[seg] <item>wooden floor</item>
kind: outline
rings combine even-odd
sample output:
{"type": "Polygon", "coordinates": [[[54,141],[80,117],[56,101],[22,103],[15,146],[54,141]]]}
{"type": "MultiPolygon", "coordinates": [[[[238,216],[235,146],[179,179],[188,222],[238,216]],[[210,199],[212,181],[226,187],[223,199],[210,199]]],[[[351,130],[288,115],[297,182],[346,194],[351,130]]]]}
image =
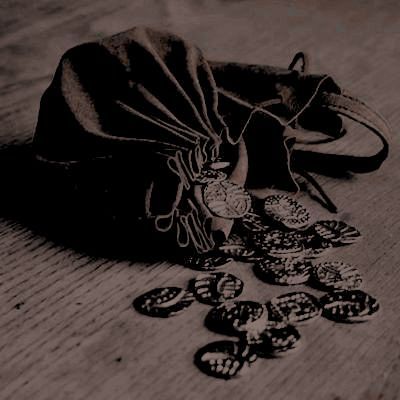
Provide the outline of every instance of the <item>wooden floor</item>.
{"type": "MultiPolygon", "coordinates": [[[[388,119],[394,132],[390,158],[378,172],[343,180],[325,179],[325,187],[340,207],[339,217],[357,226],[365,236],[361,243],[337,252],[331,257],[356,264],[365,277],[367,290],[381,301],[382,310],[375,320],[364,324],[342,325],[322,320],[301,329],[306,342],[300,352],[282,359],[258,361],[247,375],[228,382],[212,379],[199,372],[193,364],[193,354],[200,346],[223,337],[208,331],[202,324],[209,307],[197,304],[180,316],[167,320],[153,319],[139,315],[131,307],[132,298],[149,289],[165,285],[183,285],[196,274],[178,265],[98,258],[55,243],[51,237],[41,236],[18,219],[9,217],[5,209],[0,210],[0,399],[105,400],[115,399],[156,400],[247,399],[292,400],[394,400],[400,398],[400,151],[397,129],[400,125],[400,9],[397,1],[292,1],[130,0],[68,0],[2,0],[0,7],[0,155],[13,148],[23,148],[30,140],[35,126],[41,93],[49,83],[61,54],[74,45],[103,37],[140,24],[175,32],[198,44],[210,59],[259,63],[286,66],[296,51],[303,50],[311,54],[311,69],[315,72],[332,74],[341,85],[368,102],[388,119]]],[[[288,289],[263,284],[254,278],[249,265],[237,263],[228,270],[245,280],[245,290],[241,298],[264,301],[288,289]]],[[[316,204],[305,198],[315,217],[331,218],[329,214],[316,204]]],[[[32,203],[29,195],[17,199],[21,212],[32,203]]],[[[2,181],[14,173],[10,168],[1,170],[2,181]]],[[[13,196],[5,189],[0,198],[13,196]]],[[[359,148],[366,146],[358,138],[359,148]]]]}

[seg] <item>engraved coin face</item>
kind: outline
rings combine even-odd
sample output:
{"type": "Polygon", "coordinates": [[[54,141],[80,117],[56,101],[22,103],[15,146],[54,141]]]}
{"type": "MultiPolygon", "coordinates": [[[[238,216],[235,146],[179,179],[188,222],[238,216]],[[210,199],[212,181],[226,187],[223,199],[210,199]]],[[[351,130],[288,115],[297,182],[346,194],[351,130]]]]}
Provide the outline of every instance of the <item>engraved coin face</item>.
{"type": "Polygon", "coordinates": [[[252,236],[252,240],[254,244],[254,246],[265,252],[267,254],[273,257],[281,257],[285,258],[302,256],[304,253],[304,248],[303,246],[296,237],[294,233],[290,232],[285,232],[278,230],[271,230],[266,232],[260,232],[256,233],[252,236]]]}
{"type": "Polygon", "coordinates": [[[203,199],[205,204],[214,215],[224,218],[231,219],[243,217],[249,210],[251,206],[251,197],[243,188],[236,184],[226,180],[219,182],[213,182],[206,185],[203,191],[203,199]]]}
{"type": "Polygon", "coordinates": [[[337,246],[346,245],[354,243],[359,240],[360,240],[361,236],[360,232],[355,228],[341,221],[328,220],[326,221],[319,221],[314,224],[313,228],[318,235],[322,238],[332,243],[333,246],[337,246]]]}
{"type": "Polygon", "coordinates": [[[361,288],[362,283],[362,279],[358,270],[349,264],[337,261],[330,262],[321,263],[315,266],[313,272],[313,279],[317,285],[322,288],[330,290],[333,289],[346,289],[348,290],[361,288]]]}
{"type": "Polygon", "coordinates": [[[136,298],[133,302],[133,307],[139,312],[148,316],[166,318],[179,314],[188,308],[194,302],[194,297],[192,293],[181,288],[175,287],[166,287],[162,288],[157,288],[149,291],[136,298]]]}
{"type": "Polygon", "coordinates": [[[213,182],[219,182],[227,179],[227,174],[222,171],[218,170],[211,169],[207,169],[202,171],[200,175],[196,177],[196,182],[203,184],[205,184],[213,182]]]}
{"type": "Polygon", "coordinates": [[[298,330],[292,325],[271,327],[264,330],[259,334],[253,337],[251,342],[251,346],[255,353],[260,357],[272,357],[270,356],[278,357],[289,353],[299,348],[301,336],[298,330]]]}
{"type": "Polygon", "coordinates": [[[221,268],[225,266],[232,261],[232,257],[230,257],[223,255],[222,256],[215,253],[207,253],[203,254],[198,254],[185,257],[182,261],[183,265],[187,266],[192,269],[200,271],[212,271],[216,269],[221,268]]]}
{"type": "Polygon", "coordinates": [[[322,315],[327,318],[337,322],[363,322],[372,318],[380,308],[378,301],[368,294],[360,290],[336,290],[327,294],[320,299],[320,301],[322,308],[322,315]]]}
{"type": "Polygon", "coordinates": [[[196,299],[201,302],[208,304],[218,304],[228,300],[234,299],[240,295],[243,289],[243,282],[238,278],[231,274],[222,272],[213,272],[215,273],[199,274],[191,283],[191,287],[196,299]]]}
{"type": "Polygon", "coordinates": [[[253,260],[257,257],[256,255],[256,251],[250,247],[248,243],[245,242],[243,238],[235,234],[231,234],[228,239],[224,242],[218,248],[219,251],[225,254],[229,257],[233,257],[234,259],[243,260],[253,260]]]}
{"type": "Polygon", "coordinates": [[[249,212],[243,216],[240,220],[242,227],[246,230],[250,232],[264,232],[270,229],[268,225],[264,222],[261,216],[253,212],[249,212]]]}
{"type": "Polygon", "coordinates": [[[297,231],[295,235],[299,242],[303,245],[304,249],[304,254],[305,258],[312,259],[327,255],[333,247],[332,243],[324,239],[315,233],[314,229],[306,229],[308,230],[301,231],[301,230],[297,231]]]}
{"type": "Polygon", "coordinates": [[[253,269],[256,276],[262,280],[268,283],[283,285],[295,285],[304,283],[308,281],[313,267],[311,262],[301,257],[297,258],[279,258],[267,257],[254,265],[253,269]]]}
{"type": "Polygon", "coordinates": [[[244,240],[238,235],[234,234],[232,234],[218,247],[219,251],[220,251],[228,255],[229,256],[240,256],[240,254],[246,250],[246,244],[244,240]]]}
{"type": "Polygon", "coordinates": [[[276,319],[279,321],[285,322],[288,324],[298,324],[311,321],[320,316],[321,310],[318,300],[310,294],[303,292],[292,292],[274,298],[267,304],[268,310],[271,316],[271,319],[276,319]]]}
{"type": "Polygon", "coordinates": [[[299,229],[305,227],[309,223],[310,217],[309,213],[302,205],[292,198],[284,194],[277,194],[268,196],[264,200],[264,210],[267,215],[274,220],[281,223],[288,228],[293,229],[299,229]]]}
{"type": "Polygon", "coordinates": [[[210,343],[198,350],[195,355],[194,360],[195,365],[204,373],[210,376],[227,380],[232,378],[243,372],[243,368],[248,368],[257,358],[256,354],[252,351],[248,345],[237,342],[229,341],[218,341],[216,342],[210,343]]]}
{"type": "Polygon", "coordinates": [[[228,301],[210,310],[206,317],[205,324],[209,329],[219,333],[230,335],[236,335],[240,332],[242,332],[252,328],[254,323],[260,319],[267,320],[267,314],[266,307],[259,303],[252,301],[228,301]]]}

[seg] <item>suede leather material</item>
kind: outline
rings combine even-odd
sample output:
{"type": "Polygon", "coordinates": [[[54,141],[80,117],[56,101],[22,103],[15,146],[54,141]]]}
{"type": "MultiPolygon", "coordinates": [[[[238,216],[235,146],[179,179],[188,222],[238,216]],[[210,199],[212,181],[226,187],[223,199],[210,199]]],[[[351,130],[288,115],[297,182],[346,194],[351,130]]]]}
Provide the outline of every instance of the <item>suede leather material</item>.
{"type": "MultiPolygon", "coordinates": [[[[128,221],[128,226],[141,226],[144,218],[156,230],[171,233],[182,247],[193,246],[199,251],[209,251],[214,245],[212,215],[205,215],[200,199],[194,195],[195,178],[215,160],[229,161],[231,173],[238,161],[238,143],[243,142],[247,150],[248,161],[243,181],[248,189],[272,187],[293,191],[298,188],[293,176],[293,168],[313,170],[314,164],[334,166],[336,157],[295,148],[299,138],[294,128],[317,130],[324,136],[335,139],[344,134],[338,107],[330,109],[322,100],[325,92],[341,96],[341,90],[329,76],[312,75],[289,69],[233,63],[208,62],[198,48],[170,33],[158,32],[148,28],[134,28],[95,43],[86,43],[69,50],[61,59],[52,83],[43,95],[33,144],[36,157],[51,170],[58,170],[71,181],[89,204],[104,203],[104,193],[112,198],[110,210],[113,219],[128,221]]],[[[367,170],[378,168],[387,154],[382,153],[367,170]]],[[[353,161],[367,163],[367,159],[353,161]]],[[[352,169],[348,162],[344,168],[352,169]]]]}

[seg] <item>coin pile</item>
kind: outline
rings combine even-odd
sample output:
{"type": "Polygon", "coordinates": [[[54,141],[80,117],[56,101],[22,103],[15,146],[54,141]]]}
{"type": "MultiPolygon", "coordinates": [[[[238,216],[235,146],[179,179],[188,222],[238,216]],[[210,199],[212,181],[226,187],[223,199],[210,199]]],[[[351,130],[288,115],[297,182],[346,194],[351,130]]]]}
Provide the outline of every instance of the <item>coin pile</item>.
{"type": "Polygon", "coordinates": [[[212,305],[223,303],[237,297],[242,293],[243,287],[243,282],[238,278],[230,273],[222,272],[211,272],[207,273],[202,273],[188,282],[187,289],[176,287],[166,287],[153,289],[141,295],[134,300],[132,304],[137,311],[148,316],[165,318],[180,314],[184,311],[196,300],[202,303],[212,305]]]}
{"type": "Polygon", "coordinates": [[[348,323],[367,321],[379,310],[379,304],[375,298],[360,289],[363,282],[360,272],[352,265],[339,261],[327,261],[319,263],[315,260],[341,246],[353,244],[361,238],[360,232],[342,221],[326,220],[310,223],[310,213],[295,199],[285,194],[271,194],[261,201],[253,198],[241,187],[226,180],[226,176],[219,172],[211,172],[201,177],[200,183],[204,184],[203,197],[205,203],[212,213],[220,217],[234,219],[235,223],[231,235],[224,243],[220,243],[211,253],[187,256],[182,260],[182,264],[201,273],[190,281],[186,288],[170,287],[154,289],[138,297],[133,303],[136,310],[146,315],[156,317],[169,317],[184,312],[195,300],[213,307],[205,317],[205,326],[212,331],[236,338],[207,344],[196,352],[194,359],[195,364],[202,372],[217,378],[230,379],[241,374],[258,358],[271,358],[280,357],[299,348],[302,341],[298,327],[324,317],[336,322],[348,323]],[[284,286],[304,284],[329,293],[319,298],[303,291],[293,291],[277,296],[264,304],[254,301],[236,299],[242,294],[244,282],[230,273],[216,270],[226,267],[236,261],[253,264],[254,275],[265,283],[284,286]]]}

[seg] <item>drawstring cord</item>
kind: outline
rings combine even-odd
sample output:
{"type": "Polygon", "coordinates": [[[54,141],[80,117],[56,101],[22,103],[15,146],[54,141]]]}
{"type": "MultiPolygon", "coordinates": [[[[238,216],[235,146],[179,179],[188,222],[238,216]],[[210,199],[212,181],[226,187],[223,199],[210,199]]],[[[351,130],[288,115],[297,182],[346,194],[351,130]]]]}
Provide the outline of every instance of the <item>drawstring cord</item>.
{"type": "Polygon", "coordinates": [[[337,213],[337,207],[323,189],[313,177],[307,172],[305,170],[297,169],[296,172],[300,175],[312,185],[317,191],[321,196],[324,201],[324,206],[332,213],[337,213]]]}
{"type": "MultiPolygon", "coordinates": [[[[337,212],[337,207],[316,180],[310,174],[303,170],[298,169],[294,170],[291,169],[290,156],[291,155],[289,150],[286,145],[288,153],[288,170],[290,175],[299,189],[299,187],[294,176],[294,172],[296,172],[309,182],[318,192],[324,201],[324,205],[330,212],[335,213],[337,212]]],[[[298,70],[302,73],[307,74],[309,69],[309,58],[307,54],[303,52],[297,52],[294,56],[288,67],[289,70],[298,70]]],[[[319,88],[328,77],[326,75],[319,83],[314,93],[304,106],[288,121],[284,124],[285,128],[291,125],[296,129],[298,122],[298,118],[311,103],[314,99],[319,91],[319,88]]],[[[243,131],[247,126],[254,113],[260,108],[264,109],[269,106],[282,103],[282,98],[275,98],[257,104],[257,106],[251,113],[243,131]]]]}
{"type": "MultiPolygon", "coordinates": [[[[297,168],[295,172],[296,172],[309,182],[317,191],[325,202],[324,204],[328,211],[333,213],[337,213],[337,207],[330,198],[314,177],[304,170],[297,168]]],[[[300,61],[300,72],[306,74],[308,73],[309,69],[309,58],[307,54],[303,52],[297,52],[294,56],[288,67],[289,70],[296,70],[300,61]]],[[[294,125],[295,128],[298,123],[298,118],[303,111],[307,108],[315,96],[314,95],[309,101],[306,105],[291,121],[294,125]]],[[[320,84],[324,81],[321,81],[317,88],[319,88],[320,84]]],[[[318,91],[318,89],[315,93],[316,94],[318,91]]]]}

